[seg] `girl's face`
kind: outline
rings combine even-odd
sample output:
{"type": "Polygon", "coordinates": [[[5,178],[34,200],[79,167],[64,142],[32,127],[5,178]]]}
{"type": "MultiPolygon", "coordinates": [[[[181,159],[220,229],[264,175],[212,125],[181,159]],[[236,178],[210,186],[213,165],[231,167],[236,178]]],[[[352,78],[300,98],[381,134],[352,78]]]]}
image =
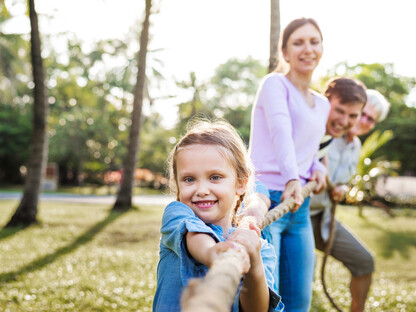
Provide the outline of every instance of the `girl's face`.
{"type": "Polygon", "coordinates": [[[177,180],[179,200],[191,208],[198,217],[206,223],[209,223],[222,226],[224,234],[228,234],[228,230],[231,225],[230,218],[230,214],[237,195],[242,195],[245,191],[245,184],[238,182],[236,178],[236,171],[220,151],[220,147],[212,145],[206,145],[194,144],[179,150],[176,160],[177,172],[177,180]]]}
{"type": "Polygon", "coordinates": [[[311,74],[319,63],[323,52],[322,40],[319,31],[313,25],[308,23],[295,30],[290,36],[287,42],[287,46],[283,52],[284,59],[290,64],[290,70],[305,74],[311,74]]]}

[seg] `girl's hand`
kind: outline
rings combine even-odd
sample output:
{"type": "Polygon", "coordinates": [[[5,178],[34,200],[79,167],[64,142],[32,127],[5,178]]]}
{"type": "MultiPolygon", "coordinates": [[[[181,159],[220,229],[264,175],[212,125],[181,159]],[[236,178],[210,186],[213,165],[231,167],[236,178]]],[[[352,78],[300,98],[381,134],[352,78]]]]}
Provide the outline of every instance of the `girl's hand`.
{"type": "Polygon", "coordinates": [[[244,248],[248,254],[249,260],[249,265],[248,269],[244,271],[245,275],[244,276],[240,294],[240,303],[243,311],[268,311],[269,301],[270,300],[266,277],[261,256],[261,241],[259,237],[260,229],[253,223],[249,224],[249,229],[243,229],[239,228],[231,233],[228,237],[227,240],[244,247],[244,248]]]}
{"type": "Polygon", "coordinates": [[[268,211],[268,209],[271,203],[269,198],[266,195],[258,193],[254,193],[248,198],[247,203],[242,213],[242,218],[246,217],[247,216],[251,216],[255,218],[258,227],[263,227],[265,217],[268,211]]]}
{"type": "Polygon", "coordinates": [[[227,242],[237,243],[244,247],[249,257],[249,261],[248,266],[244,265],[245,269],[243,273],[247,273],[249,274],[254,271],[257,271],[260,267],[262,271],[263,269],[261,255],[261,242],[259,237],[260,233],[260,229],[254,224],[250,224],[250,229],[238,229],[232,232],[227,238],[227,242]]]}
{"type": "Polygon", "coordinates": [[[317,185],[313,192],[313,193],[317,194],[321,192],[327,187],[327,183],[326,180],[327,176],[321,171],[317,170],[314,170],[311,175],[310,181],[316,181],[317,183],[317,185]]]}
{"type": "Polygon", "coordinates": [[[208,249],[209,265],[207,266],[211,267],[216,258],[222,253],[228,250],[229,249],[238,249],[236,250],[240,249],[230,242],[226,241],[224,242],[219,242],[215,244],[215,245],[208,249]]]}
{"type": "Polygon", "coordinates": [[[303,196],[302,195],[302,186],[299,180],[290,180],[290,181],[286,183],[285,189],[281,196],[280,202],[282,202],[286,199],[290,197],[294,197],[295,201],[295,206],[290,210],[293,212],[297,211],[298,209],[302,204],[304,200],[303,196]]]}

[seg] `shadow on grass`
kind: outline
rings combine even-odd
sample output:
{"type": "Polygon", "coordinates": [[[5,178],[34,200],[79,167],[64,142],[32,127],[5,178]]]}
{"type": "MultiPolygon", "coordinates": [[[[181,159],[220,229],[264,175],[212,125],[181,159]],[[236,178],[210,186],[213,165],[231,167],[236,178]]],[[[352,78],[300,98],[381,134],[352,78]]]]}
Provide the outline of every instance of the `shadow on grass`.
{"type": "Polygon", "coordinates": [[[391,258],[396,250],[405,260],[410,258],[410,247],[416,247],[416,231],[402,231],[399,229],[398,231],[388,230],[384,228],[379,224],[370,221],[365,217],[363,217],[363,220],[367,226],[371,227],[380,231],[382,234],[379,240],[380,244],[381,252],[381,256],[386,259],[391,258]]]}
{"type": "Polygon", "coordinates": [[[27,227],[14,227],[12,228],[6,228],[0,229],[0,240],[2,240],[14,235],[15,234],[26,228],[27,227]]]}
{"type": "Polygon", "coordinates": [[[1,224],[0,229],[0,241],[16,234],[21,231],[29,227],[27,226],[22,226],[10,227],[6,227],[8,220],[10,220],[13,214],[13,211],[6,219],[4,224],[1,224]]]}
{"type": "MultiPolygon", "coordinates": [[[[19,276],[40,269],[56,260],[60,257],[70,253],[77,249],[79,247],[89,242],[105,227],[112,222],[125,213],[125,211],[117,212],[111,211],[105,219],[88,230],[69,245],[61,248],[57,250],[53,253],[40,258],[33,261],[24,267],[18,270],[6,273],[0,274],[0,285],[6,283],[10,281],[17,280],[19,276]]],[[[17,232],[23,228],[16,228],[17,232]]]]}

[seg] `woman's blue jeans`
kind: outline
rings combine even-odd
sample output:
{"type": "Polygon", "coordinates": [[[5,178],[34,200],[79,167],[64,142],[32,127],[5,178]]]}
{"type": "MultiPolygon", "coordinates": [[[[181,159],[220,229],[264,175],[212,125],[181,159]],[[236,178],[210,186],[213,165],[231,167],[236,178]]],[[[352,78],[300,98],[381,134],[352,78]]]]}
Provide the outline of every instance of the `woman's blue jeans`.
{"type": "MultiPolygon", "coordinates": [[[[277,293],[281,296],[287,312],[297,311],[302,312],[308,312],[311,300],[315,256],[314,251],[314,243],[313,232],[309,215],[309,197],[304,200],[302,205],[295,213],[289,212],[276,221],[264,228],[262,232],[263,237],[275,247],[277,258],[277,262],[275,276],[275,285],[277,293]]],[[[270,197],[273,207],[280,203],[281,191],[270,191],[270,197]]]]}

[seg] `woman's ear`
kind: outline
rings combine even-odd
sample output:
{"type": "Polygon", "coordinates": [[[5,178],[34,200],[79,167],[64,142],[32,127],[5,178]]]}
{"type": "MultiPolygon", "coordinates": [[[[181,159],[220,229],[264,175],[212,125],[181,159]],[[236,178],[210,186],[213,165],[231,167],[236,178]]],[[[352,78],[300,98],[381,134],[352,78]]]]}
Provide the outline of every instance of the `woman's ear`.
{"type": "Polygon", "coordinates": [[[289,57],[288,57],[286,49],[283,49],[282,52],[283,59],[287,62],[289,62],[289,57]]]}

